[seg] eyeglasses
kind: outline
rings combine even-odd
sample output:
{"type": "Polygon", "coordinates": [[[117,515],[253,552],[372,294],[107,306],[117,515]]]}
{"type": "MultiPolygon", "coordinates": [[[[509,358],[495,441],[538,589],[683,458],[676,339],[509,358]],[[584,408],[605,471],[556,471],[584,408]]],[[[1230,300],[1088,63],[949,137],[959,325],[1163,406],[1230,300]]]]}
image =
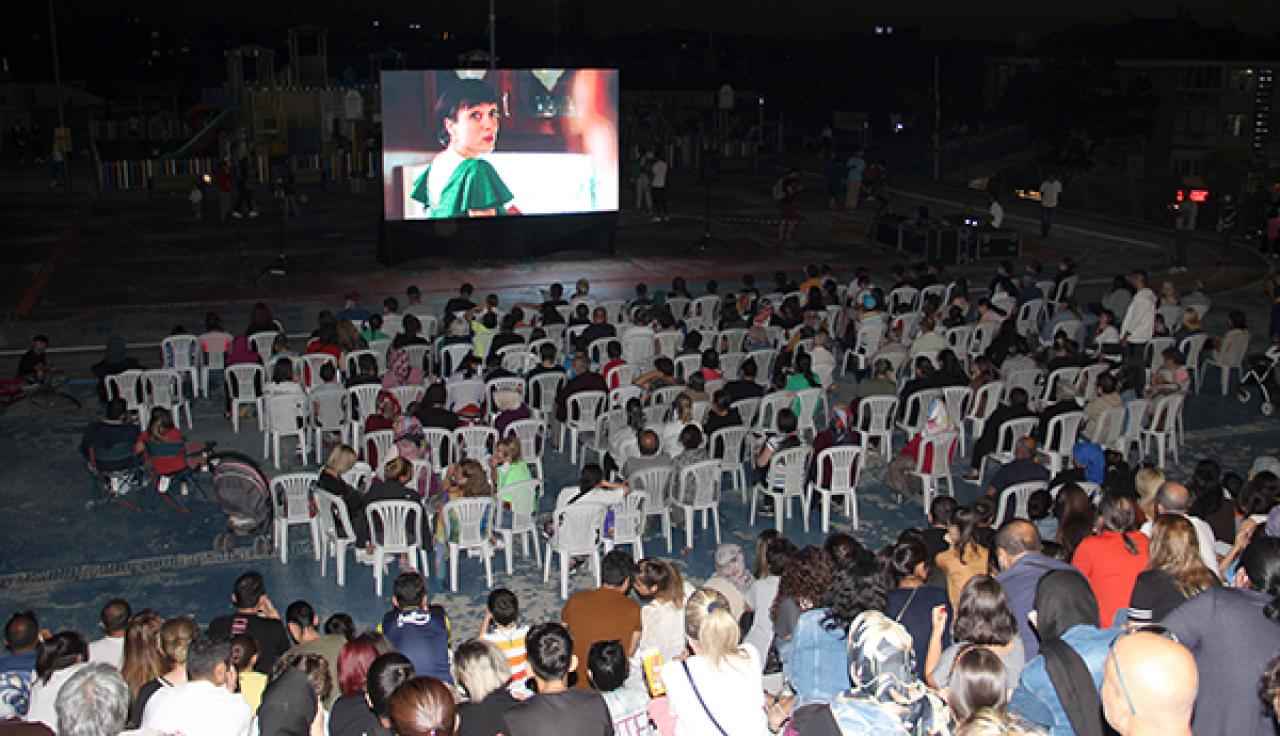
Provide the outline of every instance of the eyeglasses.
{"type": "Polygon", "coordinates": [[[1113,639],[1109,645],[1108,650],[1109,658],[1113,663],[1117,679],[1131,714],[1137,716],[1136,707],[1124,679],[1118,660],[1117,643],[1123,638],[1136,633],[1148,633],[1163,637],[1178,642],[1177,637],[1168,627],[1158,624],[1135,625],[1113,639]]]}

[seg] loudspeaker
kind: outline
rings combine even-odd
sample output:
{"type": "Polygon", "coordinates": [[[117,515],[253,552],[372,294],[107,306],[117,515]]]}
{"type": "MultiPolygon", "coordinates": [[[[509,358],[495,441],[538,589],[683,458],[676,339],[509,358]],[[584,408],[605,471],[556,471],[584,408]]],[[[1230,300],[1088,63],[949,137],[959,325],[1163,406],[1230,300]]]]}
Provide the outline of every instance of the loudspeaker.
{"type": "Polygon", "coordinates": [[[995,231],[975,233],[978,258],[1018,258],[1021,253],[1021,240],[1019,232],[1008,230],[995,231]]]}

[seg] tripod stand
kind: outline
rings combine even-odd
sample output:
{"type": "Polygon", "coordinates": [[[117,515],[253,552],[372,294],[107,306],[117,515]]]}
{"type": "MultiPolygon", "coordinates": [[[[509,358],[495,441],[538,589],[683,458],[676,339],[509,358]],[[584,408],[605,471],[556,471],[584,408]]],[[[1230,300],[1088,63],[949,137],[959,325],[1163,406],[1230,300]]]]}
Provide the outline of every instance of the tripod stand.
{"type": "Polygon", "coordinates": [[[276,201],[279,206],[277,220],[277,255],[260,270],[255,277],[255,281],[260,279],[265,275],[280,277],[286,276],[290,269],[303,271],[308,270],[304,264],[288,256],[284,244],[284,229],[287,212],[283,199],[277,197],[276,201]]]}
{"type": "Polygon", "coordinates": [[[729,244],[712,235],[712,178],[704,174],[703,181],[703,234],[693,239],[682,253],[693,251],[705,251],[710,246],[718,246],[726,249],[729,244]]]}

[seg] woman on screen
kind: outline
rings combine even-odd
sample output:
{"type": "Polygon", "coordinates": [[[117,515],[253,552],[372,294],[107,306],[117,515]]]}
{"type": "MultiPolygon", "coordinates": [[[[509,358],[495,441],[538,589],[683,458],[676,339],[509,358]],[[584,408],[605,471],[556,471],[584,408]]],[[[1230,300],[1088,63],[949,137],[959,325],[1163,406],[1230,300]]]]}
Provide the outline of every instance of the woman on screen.
{"type": "Polygon", "coordinates": [[[513,196],[491,164],[479,157],[494,150],[500,123],[497,94],[489,85],[479,80],[459,80],[441,94],[436,103],[433,119],[437,122],[439,139],[444,147],[414,184],[411,197],[427,208],[429,218],[483,217],[521,213],[511,204],[513,196]]]}

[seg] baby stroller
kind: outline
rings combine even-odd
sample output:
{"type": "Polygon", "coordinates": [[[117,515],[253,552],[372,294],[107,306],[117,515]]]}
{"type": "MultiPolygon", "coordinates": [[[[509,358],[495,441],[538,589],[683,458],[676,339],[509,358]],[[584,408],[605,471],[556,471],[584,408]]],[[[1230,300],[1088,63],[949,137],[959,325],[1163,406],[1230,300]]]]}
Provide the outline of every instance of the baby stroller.
{"type": "Polygon", "coordinates": [[[1275,376],[1276,363],[1280,361],[1280,346],[1274,344],[1266,353],[1250,357],[1250,369],[1242,375],[1240,386],[1237,392],[1237,398],[1240,403],[1248,403],[1252,397],[1250,386],[1256,385],[1262,400],[1260,411],[1265,416],[1271,416],[1275,410],[1273,395],[1278,389],[1275,376]]]}
{"type": "Polygon", "coordinates": [[[253,537],[253,551],[257,555],[270,554],[272,550],[271,528],[273,513],[268,480],[255,461],[246,455],[234,452],[224,452],[209,456],[209,464],[213,487],[213,500],[227,516],[227,531],[216,536],[213,543],[214,550],[232,551],[237,537],[253,537]]]}

